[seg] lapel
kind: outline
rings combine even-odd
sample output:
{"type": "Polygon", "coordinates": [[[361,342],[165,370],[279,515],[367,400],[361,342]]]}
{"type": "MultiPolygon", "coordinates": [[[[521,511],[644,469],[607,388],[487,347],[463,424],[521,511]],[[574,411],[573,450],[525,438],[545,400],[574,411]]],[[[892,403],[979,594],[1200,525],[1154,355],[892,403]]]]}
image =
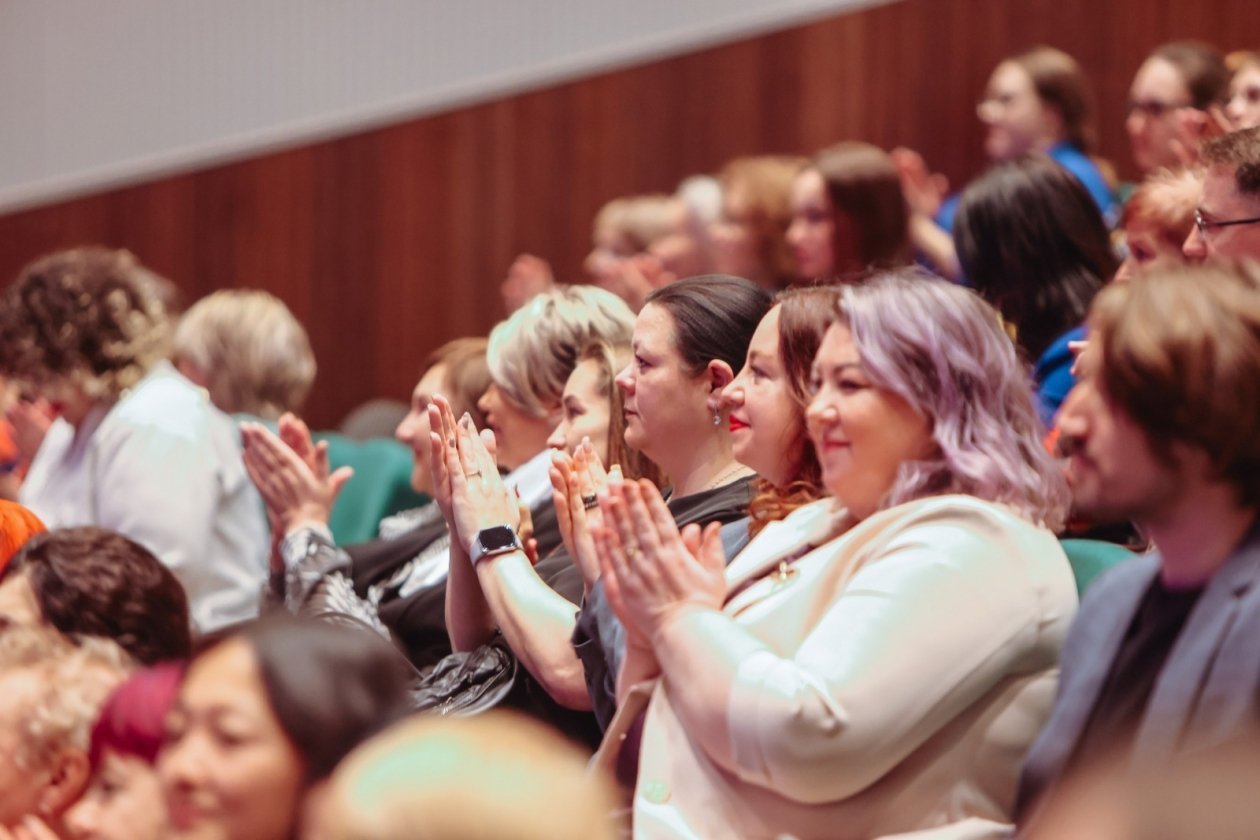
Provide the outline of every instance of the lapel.
{"type": "Polygon", "coordinates": [[[772,571],[784,560],[794,559],[832,539],[837,533],[839,519],[843,516],[843,511],[832,499],[824,499],[797,510],[786,519],[770,523],[748,546],[735,557],[727,567],[728,605],[738,601],[749,585],[772,571]]]}
{"type": "MultiPolygon", "coordinates": [[[[1134,568],[1135,584],[1099,592],[1104,598],[1095,599],[1091,613],[1099,617],[1079,627],[1080,641],[1073,640],[1074,655],[1084,660],[1085,666],[1076,672],[1076,677],[1061,686],[1059,702],[1063,703],[1063,719],[1060,731],[1071,736],[1057,740],[1062,749],[1057,763],[1064,768],[1075,752],[1080,738],[1096,705],[1102,688],[1113,667],[1118,651],[1139,606],[1158,574],[1159,565],[1155,558],[1146,558],[1146,568],[1134,568]]],[[[1140,558],[1133,563],[1143,562],[1140,558]]]]}
{"type": "MultiPolygon", "coordinates": [[[[1260,523],[1258,519],[1220,570],[1211,579],[1182,630],[1156,683],[1135,742],[1135,760],[1166,756],[1174,751],[1193,718],[1204,720],[1204,715],[1195,713],[1201,699],[1217,708],[1215,715],[1222,724],[1240,720],[1238,707],[1250,708],[1255,676],[1254,653],[1247,657],[1251,664],[1233,661],[1222,651],[1224,639],[1241,614],[1244,597],[1260,579],[1260,523]],[[1249,672],[1242,683],[1230,678],[1240,667],[1249,672]],[[1224,667],[1217,668],[1218,659],[1224,667]]],[[[1208,726],[1218,721],[1205,720],[1208,726]]]]}

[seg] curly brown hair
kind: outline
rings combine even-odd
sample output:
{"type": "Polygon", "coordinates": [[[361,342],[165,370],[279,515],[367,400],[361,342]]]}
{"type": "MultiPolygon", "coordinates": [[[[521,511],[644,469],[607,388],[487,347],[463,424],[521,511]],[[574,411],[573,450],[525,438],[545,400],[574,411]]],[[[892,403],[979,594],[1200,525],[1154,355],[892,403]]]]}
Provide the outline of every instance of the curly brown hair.
{"type": "Polygon", "coordinates": [[[6,291],[0,306],[0,373],[38,392],[53,384],[78,386],[89,399],[113,399],[140,380],[154,364],[168,355],[169,322],[161,291],[171,284],[143,266],[130,252],[96,247],[85,247],[50,254],[28,265],[6,291]]]}

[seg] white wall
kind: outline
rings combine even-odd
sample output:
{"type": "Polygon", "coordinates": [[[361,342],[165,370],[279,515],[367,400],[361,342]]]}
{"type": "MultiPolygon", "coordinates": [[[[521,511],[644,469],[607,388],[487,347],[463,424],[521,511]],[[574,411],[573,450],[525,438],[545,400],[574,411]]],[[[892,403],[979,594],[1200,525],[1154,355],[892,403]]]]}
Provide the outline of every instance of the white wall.
{"type": "Polygon", "coordinates": [[[179,0],[0,0],[0,212],[357,130],[471,102],[795,24],[809,18],[891,0],[179,0]]]}

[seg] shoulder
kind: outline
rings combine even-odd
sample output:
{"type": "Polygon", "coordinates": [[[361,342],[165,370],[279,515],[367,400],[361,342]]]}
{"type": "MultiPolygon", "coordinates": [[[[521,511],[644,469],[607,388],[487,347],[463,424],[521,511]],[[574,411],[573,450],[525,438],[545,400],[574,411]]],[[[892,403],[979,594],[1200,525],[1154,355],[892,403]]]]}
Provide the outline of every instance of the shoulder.
{"type": "Polygon", "coordinates": [[[179,437],[199,436],[218,426],[229,427],[231,422],[211,404],[207,394],[178,373],[166,363],[161,363],[116,403],[102,424],[101,432],[105,434],[125,434],[131,432],[179,437]]]}

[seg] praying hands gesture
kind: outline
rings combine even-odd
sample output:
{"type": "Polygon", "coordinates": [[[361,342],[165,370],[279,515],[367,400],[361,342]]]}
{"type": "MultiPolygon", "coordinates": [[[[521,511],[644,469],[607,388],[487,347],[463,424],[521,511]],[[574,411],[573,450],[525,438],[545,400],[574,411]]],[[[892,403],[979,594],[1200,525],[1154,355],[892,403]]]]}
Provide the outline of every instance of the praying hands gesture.
{"type": "Polygon", "coordinates": [[[549,473],[553,489],[553,498],[558,525],[565,548],[583,575],[585,590],[589,591],[601,575],[593,531],[604,523],[597,502],[598,493],[611,483],[620,483],[622,479],[619,465],[614,465],[606,472],[589,438],[584,438],[572,456],[558,451],[553,458],[553,466],[549,473]]]}
{"type": "Polygon", "coordinates": [[[0,840],[59,840],[58,835],[54,832],[38,817],[28,815],[21,818],[19,823],[10,829],[0,825],[0,840]]]}
{"type": "Polygon", "coordinates": [[[607,597],[629,633],[640,642],[652,640],[672,617],[694,609],[720,610],[726,596],[725,559],[718,524],[687,526],[680,532],[657,488],[646,480],[613,484],[600,494],[599,504],[606,524],[593,530],[607,597]]]}
{"type": "Polygon", "coordinates": [[[329,465],[327,441],[313,444],[309,430],[303,422],[291,414],[285,414],[279,421],[279,437],[261,424],[249,422],[240,424],[244,447],[243,458],[246,469],[264,501],[274,529],[284,534],[304,525],[315,523],[327,524],[334,504],[341,490],[354,473],[351,467],[343,467],[333,472],[329,465]]]}
{"type": "Polygon", "coordinates": [[[495,457],[495,440],[492,432],[484,429],[479,435],[468,413],[457,421],[448,400],[436,394],[430,409],[430,442],[435,498],[446,517],[454,539],[469,553],[480,531],[494,526],[507,525],[519,531],[521,523],[521,514],[517,497],[508,488],[499,474],[495,457]]]}

